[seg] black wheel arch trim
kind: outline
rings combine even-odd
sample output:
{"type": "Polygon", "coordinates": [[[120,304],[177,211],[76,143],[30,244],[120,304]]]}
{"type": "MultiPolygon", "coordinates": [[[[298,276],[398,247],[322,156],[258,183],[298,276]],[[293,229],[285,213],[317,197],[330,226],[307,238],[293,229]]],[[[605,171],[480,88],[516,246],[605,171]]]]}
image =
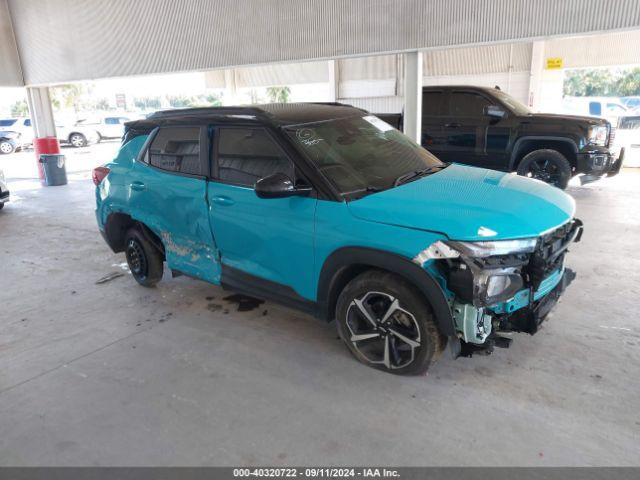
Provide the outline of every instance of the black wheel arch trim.
{"type": "MultiPolygon", "coordinates": [[[[573,139],[567,137],[549,136],[544,135],[542,136],[527,136],[519,137],[515,142],[512,149],[509,164],[509,171],[513,170],[516,166],[516,162],[518,159],[518,155],[522,144],[527,141],[550,141],[563,142],[570,145],[573,152],[577,154],[579,150],[577,145],[573,139]]],[[[545,147],[541,147],[540,149],[545,149],[545,147]]]]}
{"type": "Polygon", "coordinates": [[[442,334],[448,336],[455,335],[454,323],[449,304],[441,287],[429,273],[409,259],[400,255],[375,249],[363,247],[343,247],[333,252],[324,262],[319,278],[317,298],[318,303],[319,315],[328,321],[334,320],[337,299],[345,285],[353,278],[353,267],[360,267],[361,271],[373,268],[385,270],[403,277],[416,287],[424,296],[429,303],[435,316],[436,322],[442,334]]]}

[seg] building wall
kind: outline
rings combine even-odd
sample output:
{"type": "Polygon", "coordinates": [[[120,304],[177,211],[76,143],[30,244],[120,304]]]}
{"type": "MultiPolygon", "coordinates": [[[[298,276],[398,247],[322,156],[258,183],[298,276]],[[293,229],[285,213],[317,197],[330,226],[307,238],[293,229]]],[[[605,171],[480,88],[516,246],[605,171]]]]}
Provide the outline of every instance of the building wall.
{"type": "Polygon", "coordinates": [[[420,49],[481,44],[640,27],[640,3],[636,0],[246,0],[99,0],[8,0],[25,82],[30,85],[142,74],[205,70],[227,67],[389,53],[420,49]]]}

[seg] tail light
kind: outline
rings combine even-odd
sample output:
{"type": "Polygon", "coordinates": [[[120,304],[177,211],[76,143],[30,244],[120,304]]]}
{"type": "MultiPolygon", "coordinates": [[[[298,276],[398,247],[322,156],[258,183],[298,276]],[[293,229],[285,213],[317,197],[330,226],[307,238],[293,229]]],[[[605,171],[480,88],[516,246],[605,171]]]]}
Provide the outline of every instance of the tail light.
{"type": "Polygon", "coordinates": [[[108,174],[110,171],[110,169],[106,167],[97,167],[93,169],[92,173],[92,177],[93,181],[96,186],[100,185],[100,184],[108,174]]]}

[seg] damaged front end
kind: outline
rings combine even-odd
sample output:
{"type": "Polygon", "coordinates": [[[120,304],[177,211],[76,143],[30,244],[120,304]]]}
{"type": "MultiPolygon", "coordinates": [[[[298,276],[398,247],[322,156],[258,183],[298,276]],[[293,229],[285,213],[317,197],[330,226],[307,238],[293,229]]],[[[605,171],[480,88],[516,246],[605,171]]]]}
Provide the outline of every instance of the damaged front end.
{"type": "Polygon", "coordinates": [[[514,240],[469,242],[449,241],[437,241],[413,259],[422,266],[430,261],[445,284],[459,342],[452,342],[454,356],[471,356],[475,352],[491,353],[494,347],[508,347],[511,339],[497,335],[501,332],[523,332],[534,334],[558,300],[563,291],[575,277],[574,272],[564,267],[564,259],[570,244],[580,240],[583,230],[582,221],[575,219],[538,237],[514,240]]]}

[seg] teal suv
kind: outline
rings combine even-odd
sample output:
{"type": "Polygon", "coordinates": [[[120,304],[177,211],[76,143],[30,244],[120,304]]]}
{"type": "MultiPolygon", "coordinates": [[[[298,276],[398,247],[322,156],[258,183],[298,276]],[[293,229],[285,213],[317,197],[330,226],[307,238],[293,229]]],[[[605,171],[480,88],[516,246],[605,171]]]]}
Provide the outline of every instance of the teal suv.
{"type": "Polygon", "coordinates": [[[124,252],[133,276],[143,286],[153,286],[162,278],[164,268],[255,297],[272,300],[337,323],[339,334],[355,357],[367,365],[398,374],[422,374],[449,344],[453,356],[468,356],[510,344],[503,331],[535,332],[574,275],[564,264],[568,246],[582,236],[581,222],[574,218],[575,204],[569,195],[538,180],[441,161],[395,129],[366,111],[340,104],[275,104],[249,107],[222,107],[158,112],[147,119],[128,123],[120,152],[112,162],[94,170],[98,227],[113,252],[124,252]]]}

